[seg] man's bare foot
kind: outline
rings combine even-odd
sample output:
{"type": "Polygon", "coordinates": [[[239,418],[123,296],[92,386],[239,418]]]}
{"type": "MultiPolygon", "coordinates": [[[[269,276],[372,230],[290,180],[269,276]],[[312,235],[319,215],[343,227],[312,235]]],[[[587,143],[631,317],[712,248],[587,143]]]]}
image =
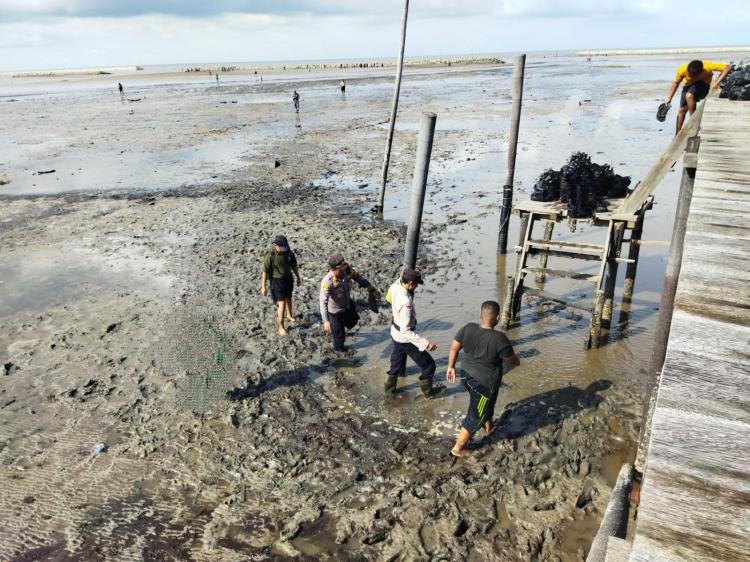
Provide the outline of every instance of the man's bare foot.
{"type": "Polygon", "coordinates": [[[280,326],[278,330],[278,334],[281,336],[285,336],[288,335],[288,334],[285,328],[280,326]]]}
{"type": "Polygon", "coordinates": [[[463,458],[471,456],[471,452],[466,450],[462,450],[456,451],[455,449],[451,449],[451,455],[455,457],[462,458],[463,458]]]}
{"type": "Polygon", "coordinates": [[[287,324],[292,325],[295,323],[295,318],[293,317],[287,317],[286,320],[287,324]]]}

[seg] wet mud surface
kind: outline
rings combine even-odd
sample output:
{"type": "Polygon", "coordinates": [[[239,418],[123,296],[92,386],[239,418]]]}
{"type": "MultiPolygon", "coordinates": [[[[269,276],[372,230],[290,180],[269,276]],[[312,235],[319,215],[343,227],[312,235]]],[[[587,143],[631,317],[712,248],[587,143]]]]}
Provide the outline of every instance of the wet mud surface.
{"type": "MultiPolygon", "coordinates": [[[[55,194],[7,192],[1,202],[0,399],[0,560],[582,560],[594,535],[621,463],[633,457],[641,409],[640,392],[663,268],[663,247],[645,247],[634,303],[618,310],[608,346],[586,352],[582,348],[589,320],[554,303],[524,302],[521,323],[508,333],[524,363],[506,378],[492,435],[477,434],[472,458],[456,461],[448,453],[469,398],[457,385],[433,402],[421,398],[412,367],[392,399],[381,396],[388,356],[388,310],[366,311],[366,294],[355,290],[362,319],[346,356],[334,355],[320,325],[317,296],[327,257],[337,251],[383,291],[400,268],[419,109],[439,110],[420,260],[428,284],[416,296],[421,329],[437,342],[438,377],[444,375],[448,343],[461,324],[474,319],[482,299],[502,299],[502,280],[514,261],[495,258],[497,196],[509,105],[507,70],[441,73],[406,80],[385,222],[368,214],[377,184],[391,84],[381,80],[348,83],[347,99],[327,99],[325,83],[303,93],[303,112],[298,123],[283,101],[252,104],[259,141],[213,123],[229,104],[200,105],[204,91],[179,111],[198,129],[190,141],[174,133],[187,150],[209,137],[232,146],[231,162],[220,175],[206,162],[198,167],[201,182],[155,190],[100,189],[55,194]],[[295,290],[295,323],[286,339],[276,336],[273,306],[259,295],[261,256],[279,231],[288,235],[301,265],[302,285],[295,290]],[[476,106],[487,100],[488,118],[477,122],[476,106]],[[91,454],[96,443],[107,443],[104,453],[91,454]]],[[[589,137],[597,119],[615,119],[621,99],[628,99],[629,73],[606,94],[562,90],[556,106],[542,94],[549,79],[559,81],[571,70],[548,65],[545,77],[529,78],[530,105],[525,139],[519,153],[519,198],[526,198],[534,176],[570,153],[570,141],[594,154],[588,142],[607,152],[600,161],[636,163],[626,171],[637,179],[652,161],[633,146],[589,137]],[[582,106],[579,125],[568,126],[568,97],[597,100],[598,109],[582,106]]],[[[48,111],[28,99],[13,106],[18,123],[48,111]]],[[[157,134],[137,142],[147,158],[157,157],[166,140],[157,134]]],[[[561,227],[554,236],[595,239],[598,232],[583,225],[573,234],[561,227]]],[[[94,119],[95,135],[70,142],[104,142],[108,124],[94,119]]],[[[571,298],[588,299],[585,287],[549,284],[571,298]]],[[[159,128],[162,99],[143,118],[159,128]]],[[[666,220],[646,229],[656,239],[672,228],[666,220]]],[[[646,127],[645,119],[626,126],[624,138],[646,127]]],[[[17,166],[3,168],[13,187],[17,166]]],[[[86,102],[74,96],[67,102],[81,111],[86,102]]],[[[669,216],[669,202],[653,215],[669,216]]],[[[649,96],[641,101],[652,120],[649,96]]]]}

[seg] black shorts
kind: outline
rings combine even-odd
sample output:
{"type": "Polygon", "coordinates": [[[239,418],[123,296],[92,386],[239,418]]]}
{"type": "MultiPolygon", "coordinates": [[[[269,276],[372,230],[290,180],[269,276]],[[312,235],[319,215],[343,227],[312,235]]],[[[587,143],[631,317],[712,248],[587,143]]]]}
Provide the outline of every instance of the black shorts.
{"type": "Polygon", "coordinates": [[[697,82],[685,87],[682,90],[680,101],[680,107],[687,106],[686,95],[687,93],[691,93],[695,97],[696,103],[707,97],[710,90],[710,85],[705,82],[697,82]]]}
{"type": "Polygon", "coordinates": [[[462,382],[469,393],[470,399],[468,411],[466,416],[462,423],[462,427],[468,431],[472,435],[478,431],[487,421],[492,419],[499,389],[491,390],[486,388],[472,379],[468,378],[463,378],[462,382]]]}
{"type": "Polygon", "coordinates": [[[294,285],[294,281],[293,277],[286,277],[282,278],[271,278],[271,295],[274,303],[277,303],[286,299],[290,299],[292,296],[294,285]]]}

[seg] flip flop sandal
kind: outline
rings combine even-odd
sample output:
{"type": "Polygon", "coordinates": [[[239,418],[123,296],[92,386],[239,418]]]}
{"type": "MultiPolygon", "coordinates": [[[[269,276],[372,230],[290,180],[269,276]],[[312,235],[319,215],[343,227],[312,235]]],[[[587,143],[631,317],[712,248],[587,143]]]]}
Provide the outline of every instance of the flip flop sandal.
{"type": "Polygon", "coordinates": [[[657,110],[656,117],[658,121],[663,122],[665,121],[669,110],[672,104],[661,103],[657,110]]]}

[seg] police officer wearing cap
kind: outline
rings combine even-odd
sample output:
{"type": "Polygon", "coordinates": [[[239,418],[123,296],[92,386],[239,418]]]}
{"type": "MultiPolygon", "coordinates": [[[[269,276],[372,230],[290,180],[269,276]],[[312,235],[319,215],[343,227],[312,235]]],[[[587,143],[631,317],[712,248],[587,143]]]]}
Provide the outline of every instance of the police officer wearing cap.
{"type": "Polygon", "coordinates": [[[393,319],[390,332],[393,344],[388,375],[385,385],[386,394],[394,392],[396,388],[398,377],[405,375],[407,357],[409,357],[418,365],[422,372],[419,378],[420,387],[425,397],[433,398],[445,391],[445,385],[432,383],[436,368],[435,362],[429,352],[437,350],[437,345],[420,336],[414,331],[417,324],[417,320],[413,302],[414,292],[417,286],[423,283],[420,272],[406,267],[400,277],[389,289],[386,299],[391,303],[393,319]]]}
{"type": "Polygon", "coordinates": [[[350,266],[340,254],[335,254],[329,258],[328,266],[330,270],[323,279],[321,283],[319,303],[325,331],[332,334],[334,352],[346,351],[345,342],[346,330],[352,328],[357,324],[359,317],[350,295],[354,281],[361,287],[378,296],[379,292],[371,283],[350,266]]]}

